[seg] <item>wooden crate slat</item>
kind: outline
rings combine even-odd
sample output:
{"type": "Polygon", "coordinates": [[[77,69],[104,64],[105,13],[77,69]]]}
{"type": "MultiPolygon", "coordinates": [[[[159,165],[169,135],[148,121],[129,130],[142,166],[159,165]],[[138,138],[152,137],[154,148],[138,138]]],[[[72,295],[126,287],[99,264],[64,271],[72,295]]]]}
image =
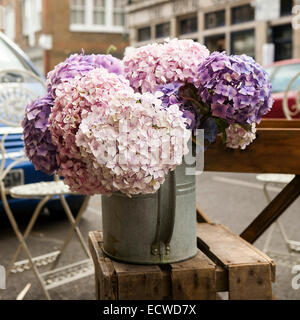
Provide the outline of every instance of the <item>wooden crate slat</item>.
{"type": "Polygon", "coordinates": [[[134,273],[138,273],[155,272],[159,272],[162,270],[156,265],[144,265],[128,264],[121,262],[113,261],[112,259],[113,266],[114,264],[115,271],[119,274],[126,273],[124,274],[134,273]]]}
{"type": "Polygon", "coordinates": [[[95,267],[95,277],[100,280],[102,284],[101,288],[96,284],[96,296],[101,300],[118,300],[117,283],[117,279],[114,267],[111,261],[104,256],[101,247],[103,240],[101,232],[89,232],[89,246],[92,257],[94,262],[98,260],[98,263],[94,263],[95,267]]]}
{"type": "Polygon", "coordinates": [[[244,150],[233,150],[225,147],[220,138],[206,149],[204,156],[204,171],[211,171],[235,172],[258,173],[277,173],[300,174],[300,129],[281,128],[277,129],[270,129],[266,128],[257,130],[257,137],[255,141],[244,150]]]}
{"type": "MultiPolygon", "coordinates": [[[[269,265],[271,269],[271,282],[275,282],[276,280],[276,265],[274,261],[271,258],[254,246],[252,246],[252,249],[258,252],[265,260],[269,265]]],[[[246,242],[245,240],[246,244],[248,244],[247,240],[246,242]]]]}
{"type": "Polygon", "coordinates": [[[215,264],[205,255],[202,252],[198,251],[197,255],[193,258],[182,262],[171,264],[172,291],[172,295],[173,299],[180,300],[216,300],[216,287],[215,268],[215,264]]]}
{"type": "Polygon", "coordinates": [[[233,233],[225,227],[221,225],[204,223],[197,223],[197,237],[201,239],[209,248],[209,250],[214,257],[210,257],[213,261],[218,260],[218,262],[226,268],[231,265],[242,264],[252,264],[270,262],[265,260],[264,256],[260,255],[257,251],[252,249],[252,246],[233,233]]]}
{"type": "Polygon", "coordinates": [[[151,299],[163,299],[168,293],[163,290],[166,286],[162,287],[161,284],[169,280],[168,275],[164,274],[158,266],[154,265],[138,265],[122,263],[119,263],[115,261],[112,261],[118,278],[118,293],[119,299],[123,300],[127,300],[136,299],[139,297],[144,300],[151,299]]]}
{"type": "Polygon", "coordinates": [[[162,272],[136,273],[130,272],[129,274],[123,273],[118,275],[118,295],[120,300],[134,300],[138,299],[145,300],[161,300],[165,298],[165,292],[163,292],[161,284],[162,282],[167,280],[165,275],[162,274],[162,272]]]}
{"type": "Polygon", "coordinates": [[[218,265],[216,267],[216,292],[225,292],[229,290],[229,284],[228,275],[228,271],[224,268],[218,265]]]}
{"type": "Polygon", "coordinates": [[[230,266],[229,271],[229,300],[272,300],[272,289],[270,265],[266,263],[264,264],[252,265],[246,266],[244,265],[242,269],[241,266],[230,266]]]}
{"type": "Polygon", "coordinates": [[[227,226],[223,225],[220,226],[229,233],[234,237],[235,237],[240,241],[244,243],[244,245],[248,246],[248,248],[249,248],[257,253],[262,259],[263,263],[266,263],[270,265],[271,270],[272,282],[275,282],[276,266],[273,260],[269,257],[263,252],[239,236],[233,233],[227,226]]]}

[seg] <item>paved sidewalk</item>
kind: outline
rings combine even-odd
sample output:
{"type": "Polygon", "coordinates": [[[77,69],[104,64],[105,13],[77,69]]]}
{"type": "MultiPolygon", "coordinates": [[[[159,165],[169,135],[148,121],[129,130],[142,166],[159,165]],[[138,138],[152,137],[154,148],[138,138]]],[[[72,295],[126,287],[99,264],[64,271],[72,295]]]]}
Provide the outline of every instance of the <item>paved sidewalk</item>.
{"type": "MultiPolygon", "coordinates": [[[[70,225],[63,212],[62,217],[53,216],[44,214],[40,216],[32,233],[29,240],[27,242],[33,255],[39,255],[58,250],[62,244],[63,240],[70,227],[70,225]]],[[[66,285],[50,290],[51,298],[60,300],[71,299],[79,299],[84,300],[91,299],[95,299],[94,276],[90,276],[66,285]]],[[[44,299],[44,296],[31,270],[20,273],[10,275],[7,282],[7,288],[1,298],[4,299],[15,299],[18,293],[25,287],[27,283],[33,284],[24,299],[44,299]]],[[[7,220],[1,217],[0,222],[0,264],[7,265],[12,257],[12,254],[16,249],[18,243],[11,229],[7,220]]],[[[80,224],[80,229],[83,233],[84,239],[87,239],[89,230],[101,229],[101,200],[100,196],[96,196],[91,199],[88,207],[80,224]]],[[[86,258],[86,257],[78,241],[73,238],[62,258],[59,264],[61,266],[86,258]]],[[[27,219],[19,217],[18,221],[21,227],[26,226],[27,219]]],[[[23,253],[19,260],[26,258],[23,253]]]]}

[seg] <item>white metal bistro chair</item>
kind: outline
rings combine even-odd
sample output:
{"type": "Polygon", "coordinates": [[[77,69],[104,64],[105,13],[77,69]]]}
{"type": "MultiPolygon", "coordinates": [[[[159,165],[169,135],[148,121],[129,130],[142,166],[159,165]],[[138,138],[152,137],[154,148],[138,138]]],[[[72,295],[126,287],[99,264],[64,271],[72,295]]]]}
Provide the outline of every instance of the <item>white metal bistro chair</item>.
{"type": "Polygon", "coordinates": [[[66,185],[56,177],[52,182],[42,182],[16,186],[9,189],[5,187],[5,178],[9,173],[11,169],[25,160],[24,152],[8,152],[6,148],[6,139],[11,136],[18,134],[22,134],[22,129],[20,123],[24,115],[24,111],[26,104],[36,98],[37,94],[28,85],[28,81],[34,89],[34,83],[42,85],[45,89],[45,83],[39,78],[28,71],[16,70],[2,70],[0,73],[0,124],[6,125],[6,127],[0,127],[0,134],[1,138],[0,145],[0,187],[1,199],[6,213],[19,242],[19,245],[9,265],[6,270],[6,278],[11,273],[22,272],[32,268],[33,271],[47,299],[51,299],[48,290],[94,273],[89,251],[78,226],[89,200],[89,196],[86,196],[80,209],[75,219],[64,196],[72,193],[66,185]],[[71,227],[63,244],[60,250],[36,257],[32,256],[26,242],[44,205],[54,197],[59,197],[62,206],[70,222],[71,227]],[[17,198],[40,199],[39,203],[35,209],[24,234],[21,233],[8,201],[7,196],[11,196],[17,198]],[[88,259],[60,268],[56,268],[58,261],[75,233],[88,259]],[[40,273],[38,268],[52,262],[52,267],[50,271],[40,273]],[[16,262],[22,250],[23,249],[28,259],[16,262]]]}
{"type": "MultiPolygon", "coordinates": [[[[300,253],[300,242],[298,241],[290,240],[282,224],[278,218],[271,226],[264,245],[263,251],[267,253],[273,257],[276,262],[286,266],[292,267],[295,263],[295,261],[300,262],[298,257],[290,256],[294,253],[300,253]],[[288,250],[289,254],[287,255],[282,253],[269,250],[270,245],[275,228],[276,224],[278,228],[285,245],[288,250]]],[[[296,81],[300,76],[300,71],[290,80],[284,94],[283,103],[283,110],[285,115],[288,120],[290,120],[300,112],[300,87],[295,87],[296,81]],[[296,98],[295,104],[290,107],[288,102],[291,91],[296,98]]],[[[260,174],[256,176],[256,179],[264,183],[263,188],[265,196],[269,204],[271,201],[271,197],[269,191],[268,186],[272,185],[275,186],[283,187],[291,181],[294,177],[294,175],[288,174],[260,174]]]]}

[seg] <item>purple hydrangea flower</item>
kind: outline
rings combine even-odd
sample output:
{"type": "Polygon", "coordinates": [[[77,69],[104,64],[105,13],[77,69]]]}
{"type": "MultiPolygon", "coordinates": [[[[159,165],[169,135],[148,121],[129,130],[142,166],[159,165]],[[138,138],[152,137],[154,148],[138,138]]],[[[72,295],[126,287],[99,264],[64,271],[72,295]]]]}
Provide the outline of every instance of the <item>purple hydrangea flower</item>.
{"type": "Polygon", "coordinates": [[[230,124],[235,123],[246,124],[259,123],[263,115],[267,113],[272,107],[271,85],[265,70],[249,56],[244,55],[236,56],[238,55],[229,56],[224,53],[214,52],[199,66],[199,95],[203,102],[211,107],[213,116],[225,119],[230,124]]]}
{"type": "Polygon", "coordinates": [[[56,94],[55,92],[57,87],[61,82],[68,81],[78,75],[85,75],[91,70],[96,68],[103,67],[110,72],[117,74],[123,74],[123,65],[122,61],[116,58],[111,55],[97,54],[99,55],[86,55],[82,54],[73,54],[63,62],[57,65],[53,70],[48,73],[47,84],[48,92],[51,92],[53,98],[56,99],[56,94]]]}
{"type": "Polygon", "coordinates": [[[56,153],[57,155],[56,147],[52,143],[51,135],[48,126],[48,119],[54,102],[51,95],[47,94],[45,97],[37,99],[26,106],[25,112],[25,116],[22,122],[23,132],[23,137],[26,155],[33,164],[36,170],[40,170],[48,174],[52,174],[59,168],[56,159],[56,153]]]}
{"type": "Polygon", "coordinates": [[[187,124],[188,122],[187,128],[194,130],[199,128],[201,115],[197,111],[197,107],[193,103],[189,101],[185,101],[179,97],[179,89],[184,85],[180,82],[169,83],[164,85],[157,88],[157,91],[161,92],[160,98],[162,102],[163,107],[167,108],[174,104],[177,104],[182,112],[184,118],[188,119],[187,124]]]}
{"type": "Polygon", "coordinates": [[[162,101],[162,105],[165,107],[167,107],[173,104],[180,104],[183,102],[182,101],[178,96],[178,91],[179,89],[182,85],[182,83],[178,82],[172,82],[158,87],[157,90],[163,93],[160,98],[162,101]]]}

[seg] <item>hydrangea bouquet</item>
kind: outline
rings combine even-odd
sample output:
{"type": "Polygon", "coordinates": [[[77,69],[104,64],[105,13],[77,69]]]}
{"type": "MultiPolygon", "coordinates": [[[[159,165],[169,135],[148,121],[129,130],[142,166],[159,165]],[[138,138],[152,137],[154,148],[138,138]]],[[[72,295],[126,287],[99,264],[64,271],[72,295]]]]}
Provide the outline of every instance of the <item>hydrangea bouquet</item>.
{"type": "Polygon", "coordinates": [[[188,153],[187,143],[195,129],[205,129],[205,139],[211,144],[218,134],[222,135],[227,147],[243,149],[255,139],[255,125],[272,106],[271,87],[265,71],[249,56],[229,56],[224,53],[209,53],[206,47],[194,41],[173,39],[160,44],[156,43],[135,49],[125,56],[122,61],[109,55],[92,55],[74,54],[48,74],[47,82],[48,94],[27,106],[23,123],[26,156],[32,161],[36,169],[51,174],[56,173],[63,177],[66,184],[75,192],[87,194],[109,194],[119,191],[127,195],[155,193],[164,182],[167,174],[181,164],[183,156],[188,153]]]}
{"type": "Polygon", "coordinates": [[[188,153],[187,143],[190,137],[190,133],[186,126],[186,121],[177,105],[170,106],[167,111],[162,105],[162,101],[150,92],[139,93],[135,92],[123,74],[123,62],[109,55],[92,55],[86,56],[82,54],[72,56],[49,73],[47,81],[48,87],[48,92],[46,96],[33,102],[26,107],[26,113],[23,121],[25,149],[27,157],[32,161],[36,169],[51,174],[57,172],[72,191],[85,194],[109,194],[113,192],[120,191],[128,195],[143,193],[152,193],[159,189],[169,171],[175,169],[177,165],[181,164],[183,156],[188,153]],[[157,155],[164,159],[169,161],[161,161],[157,159],[157,155]],[[169,152],[165,155],[167,148],[169,152]]]}

